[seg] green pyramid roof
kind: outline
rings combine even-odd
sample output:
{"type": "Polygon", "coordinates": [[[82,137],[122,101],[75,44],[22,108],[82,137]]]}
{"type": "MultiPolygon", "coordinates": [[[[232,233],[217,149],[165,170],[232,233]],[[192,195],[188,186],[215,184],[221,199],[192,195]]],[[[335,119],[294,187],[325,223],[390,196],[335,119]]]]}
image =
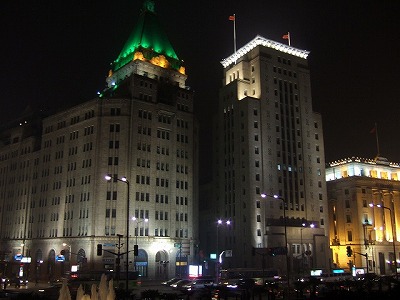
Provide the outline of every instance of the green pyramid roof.
{"type": "Polygon", "coordinates": [[[130,36],[124,46],[117,59],[114,61],[113,66],[114,71],[117,70],[131,61],[132,61],[134,53],[138,50],[145,53],[145,58],[150,59],[155,56],[163,55],[170,61],[172,57],[173,62],[171,61],[173,67],[177,68],[179,64],[179,59],[167,37],[161,27],[154,9],[154,0],[146,0],[143,5],[143,9],[140,15],[137,23],[130,36]]]}

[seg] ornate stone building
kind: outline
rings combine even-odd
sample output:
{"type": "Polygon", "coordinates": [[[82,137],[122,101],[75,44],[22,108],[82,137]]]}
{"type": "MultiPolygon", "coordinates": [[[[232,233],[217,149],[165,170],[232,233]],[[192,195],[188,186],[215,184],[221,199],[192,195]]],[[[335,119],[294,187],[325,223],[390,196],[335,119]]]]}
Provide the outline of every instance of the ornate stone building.
{"type": "Polygon", "coordinates": [[[326,171],[326,177],[328,192],[330,235],[330,245],[335,267],[352,271],[352,267],[368,272],[383,275],[395,274],[396,267],[399,263],[400,254],[399,235],[400,231],[398,227],[400,210],[400,168],[399,164],[390,162],[386,158],[366,159],[353,157],[330,163],[326,171]],[[349,255],[347,246],[351,249],[349,255]]]}
{"type": "Polygon", "coordinates": [[[76,264],[81,270],[94,270],[117,269],[116,256],[110,252],[126,252],[126,237],[129,230],[129,257],[122,255],[120,265],[122,269],[137,270],[143,277],[160,278],[187,273],[188,265],[196,260],[196,247],[198,236],[198,126],[193,113],[193,92],[185,83],[187,77],[185,69],[159,24],[153,1],[145,1],[135,28],[112,66],[107,78],[107,87],[94,99],[43,118],[33,123],[29,118],[22,119],[2,131],[0,147],[0,245],[2,271],[9,274],[21,272],[31,278],[57,278],[76,264]],[[99,257],[96,252],[99,243],[103,250],[99,257]],[[138,245],[138,257],[133,254],[134,245],[138,245]],[[104,180],[108,173],[114,180],[104,180]]]}

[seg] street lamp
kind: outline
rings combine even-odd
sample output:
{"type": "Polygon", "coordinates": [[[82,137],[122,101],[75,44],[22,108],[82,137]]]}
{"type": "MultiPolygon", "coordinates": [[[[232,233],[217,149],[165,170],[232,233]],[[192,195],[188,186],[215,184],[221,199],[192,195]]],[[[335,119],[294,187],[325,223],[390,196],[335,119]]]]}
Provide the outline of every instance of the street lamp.
{"type": "Polygon", "coordinates": [[[128,297],[129,287],[129,237],[129,211],[130,197],[129,199],[130,191],[130,186],[129,182],[126,177],[122,177],[121,179],[117,177],[112,176],[108,174],[105,177],[106,180],[109,181],[112,179],[116,180],[114,181],[119,181],[124,183],[127,184],[127,194],[126,221],[126,256],[127,254],[126,261],[126,294],[128,297]]]}
{"type": "MultiPolygon", "coordinates": [[[[313,228],[316,226],[312,223],[308,226],[306,226],[306,223],[302,223],[302,227],[300,229],[300,236],[301,254],[301,269],[304,274],[304,253],[303,236],[303,230],[307,228],[313,228]]],[[[306,251],[307,256],[309,252],[306,251]]],[[[308,265],[308,258],[307,260],[307,267],[308,265]]]]}
{"type": "MultiPolygon", "coordinates": [[[[71,245],[68,244],[64,242],[63,244],[62,242],[62,246],[64,247],[68,247],[68,258],[69,266],[69,270],[71,270],[72,263],[71,262],[71,245]]],[[[61,265],[62,267],[62,272],[64,275],[65,271],[64,267],[64,263],[63,261],[61,265]]],[[[65,256],[63,257],[67,256],[65,254],[65,250],[63,250],[62,249],[61,254],[65,256]]]]}
{"type": "Polygon", "coordinates": [[[68,254],[68,259],[71,265],[71,250],[72,252],[71,247],[71,245],[64,242],[62,245],[64,247],[68,247],[69,251],[68,254]]]}
{"type": "Polygon", "coordinates": [[[392,214],[392,210],[388,207],[384,206],[380,204],[376,204],[370,203],[369,205],[371,208],[376,207],[389,210],[390,217],[392,230],[392,243],[393,247],[394,263],[396,280],[398,280],[397,263],[396,257],[396,253],[395,240],[396,240],[395,233],[394,222],[392,214]]]}
{"type": "MultiPolygon", "coordinates": [[[[304,223],[302,223],[302,227],[300,229],[300,243],[301,251],[301,255],[302,261],[304,256],[303,245],[303,233],[302,233],[303,231],[306,227],[305,228],[306,224],[304,223]]],[[[303,260],[302,262],[302,267],[303,265],[303,260]]]]}
{"type": "Polygon", "coordinates": [[[283,208],[284,228],[284,233],[286,253],[286,263],[287,271],[286,269],[287,275],[287,290],[288,296],[287,294],[287,299],[289,299],[290,285],[290,267],[288,243],[287,234],[287,230],[286,209],[286,203],[285,199],[278,195],[272,195],[264,194],[265,193],[261,194],[261,197],[264,198],[270,197],[276,199],[281,200],[283,204],[283,208]]]}
{"type": "MultiPolygon", "coordinates": [[[[138,228],[139,224],[144,222],[146,223],[150,220],[147,218],[145,218],[139,221],[140,220],[135,217],[132,217],[132,220],[135,221],[136,221],[135,240],[136,238],[135,243],[135,247],[138,247],[138,228]]],[[[135,261],[135,270],[137,269],[136,266],[136,258],[135,261]]]]}
{"type": "Polygon", "coordinates": [[[222,251],[220,255],[219,250],[219,227],[224,224],[228,226],[231,225],[231,221],[229,220],[227,220],[223,221],[222,219],[218,219],[217,224],[217,233],[216,231],[217,239],[216,243],[217,245],[217,284],[219,280],[219,269],[220,265],[222,262],[222,251]]]}
{"type": "Polygon", "coordinates": [[[314,228],[315,226],[312,222],[307,228],[306,223],[302,223],[302,227],[300,228],[301,242],[301,253],[302,257],[304,254],[303,239],[303,233],[302,233],[304,229],[309,228],[314,228]]]}

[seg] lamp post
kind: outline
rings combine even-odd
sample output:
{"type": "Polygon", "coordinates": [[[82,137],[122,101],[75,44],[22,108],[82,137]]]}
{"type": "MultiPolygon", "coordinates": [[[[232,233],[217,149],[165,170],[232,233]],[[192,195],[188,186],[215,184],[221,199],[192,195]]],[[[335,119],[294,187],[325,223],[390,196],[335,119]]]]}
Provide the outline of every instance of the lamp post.
{"type": "Polygon", "coordinates": [[[391,223],[392,231],[392,242],[394,259],[394,263],[396,280],[398,280],[397,264],[396,253],[396,249],[395,242],[396,238],[395,235],[394,220],[392,214],[392,210],[388,207],[384,206],[380,204],[376,204],[370,203],[369,206],[372,207],[376,207],[384,209],[386,209],[389,211],[391,223]]]}
{"type": "Polygon", "coordinates": [[[124,183],[127,184],[127,197],[126,218],[126,294],[128,297],[129,289],[129,211],[130,197],[129,199],[130,191],[130,186],[129,182],[126,177],[122,177],[121,179],[117,177],[114,177],[110,175],[106,175],[105,178],[108,182],[112,179],[116,180],[114,181],[119,181],[124,183]]]}
{"type": "MultiPolygon", "coordinates": [[[[63,244],[62,242],[62,246],[64,247],[68,247],[68,252],[69,250],[68,254],[69,270],[71,270],[71,264],[72,266],[71,259],[71,245],[68,244],[64,242],[63,244]]],[[[62,273],[65,273],[64,266],[64,261],[62,264],[62,273]]]]}
{"type": "MultiPolygon", "coordinates": [[[[307,228],[313,228],[316,226],[312,223],[308,226],[306,226],[306,223],[302,223],[302,228],[301,226],[300,231],[301,249],[301,266],[302,274],[304,274],[304,253],[303,236],[303,230],[307,228]]],[[[307,249],[306,254],[309,255],[310,251],[309,253],[307,249]]],[[[308,264],[308,258],[307,261],[307,267],[309,267],[308,264]]]]}
{"type": "MultiPolygon", "coordinates": [[[[147,218],[145,218],[139,221],[136,217],[132,217],[132,220],[135,221],[136,221],[135,239],[135,247],[138,247],[138,228],[139,224],[143,222],[147,223],[150,220],[147,218]]],[[[135,265],[134,263],[135,271],[137,270],[136,265],[136,258],[135,261],[135,265]]]]}
{"type": "Polygon", "coordinates": [[[231,221],[229,220],[223,221],[222,219],[218,219],[217,224],[217,229],[216,234],[217,240],[216,238],[217,258],[217,274],[216,279],[217,277],[217,285],[219,282],[219,273],[220,265],[222,262],[222,257],[219,252],[219,229],[220,225],[224,224],[224,222],[227,226],[231,225],[231,221]]]}
{"type": "Polygon", "coordinates": [[[301,250],[301,256],[303,257],[304,252],[303,249],[303,240],[302,236],[303,237],[302,233],[303,231],[306,227],[305,228],[306,224],[304,223],[302,223],[302,227],[300,229],[300,238],[301,244],[300,242],[301,250]]]}
{"type": "Polygon", "coordinates": [[[121,238],[124,236],[120,234],[117,234],[118,240],[118,244],[117,249],[118,249],[116,261],[117,277],[118,286],[119,288],[120,277],[120,273],[121,269],[120,266],[120,258],[121,254],[120,250],[123,244],[121,244],[121,238]]]}
{"type": "Polygon", "coordinates": [[[62,245],[64,246],[62,247],[67,247],[67,245],[69,250],[68,255],[68,260],[71,261],[71,256],[72,250],[71,249],[71,245],[64,242],[62,245]]]}
{"type": "Polygon", "coordinates": [[[301,254],[300,252],[301,258],[301,272],[303,276],[304,274],[304,258],[303,235],[303,231],[306,227],[305,228],[306,224],[304,223],[302,223],[302,227],[300,229],[300,246],[301,254]]]}
{"type": "Polygon", "coordinates": [[[286,253],[286,263],[287,283],[287,293],[286,298],[289,299],[290,285],[290,267],[289,254],[288,243],[287,234],[287,230],[286,209],[286,202],[284,198],[278,195],[275,195],[261,194],[261,197],[264,198],[270,197],[276,199],[281,200],[283,204],[283,208],[284,228],[284,233],[286,253]]]}

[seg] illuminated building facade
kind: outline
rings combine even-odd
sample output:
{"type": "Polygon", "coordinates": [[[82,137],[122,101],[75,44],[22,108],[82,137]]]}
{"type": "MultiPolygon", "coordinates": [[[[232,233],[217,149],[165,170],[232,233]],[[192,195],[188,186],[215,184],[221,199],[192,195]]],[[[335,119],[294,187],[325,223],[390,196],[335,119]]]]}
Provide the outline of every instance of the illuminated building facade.
{"type": "MultiPolygon", "coordinates": [[[[187,272],[188,264],[194,261],[198,233],[197,222],[198,164],[197,125],[193,112],[193,91],[185,85],[186,78],[185,69],[159,25],[153,1],[145,1],[136,26],[109,72],[106,89],[99,93],[99,97],[46,117],[38,125],[29,121],[2,131],[0,153],[0,216],[1,258],[3,270],[10,274],[19,272],[19,256],[30,257],[31,263],[23,264],[24,276],[29,272],[31,278],[58,278],[73,265],[79,265],[81,270],[93,270],[116,269],[116,256],[109,252],[117,252],[118,245],[124,253],[125,238],[119,239],[118,235],[126,235],[127,212],[126,207],[129,202],[129,216],[137,218],[129,221],[129,249],[134,250],[134,243],[139,245],[138,256],[134,257],[133,250],[129,255],[129,269],[139,271],[142,276],[152,278],[163,278],[177,274],[184,276],[187,272]],[[105,181],[107,174],[119,179],[125,176],[130,181],[128,185],[117,180],[105,181]],[[97,244],[102,244],[102,255],[96,256],[97,244]],[[57,262],[63,249],[65,262],[57,262]]],[[[125,254],[120,261],[122,271],[127,259],[125,254]]]]}
{"type": "Polygon", "coordinates": [[[307,61],[308,52],[258,36],[222,62],[223,68],[223,86],[220,90],[217,114],[215,119],[214,156],[214,186],[212,202],[212,212],[206,220],[206,224],[216,224],[217,219],[231,220],[230,226],[210,227],[208,235],[212,241],[217,240],[218,247],[209,243],[207,251],[214,253],[232,249],[232,257],[223,257],[222,268],[235,267],[263,267],[277,270],[281,275],[287,274],[285,255],[270,256],[265,255],[268,247],[285,247],[285,224],[287,231],[288,260],[292,277],[304,269],[317,268],[329,269],[329,257],[327,203],[325,182],[325,167],[323,134],[321,116],[312,110],[310,72],[307,61]],[[261,198],[264,192],[272,197],[261,198]],[[274,199],[272,195],[277,195],[282,199],[274,199]]]}
{"type": "Polygon", "coordinates": [[[399,236],[400,232],[398,228],[400,209],[400,165],[396,163],[390,163],[387,159],[379,157],[373,160],[353,157],[330,163],[326,171],[326,177],[328,193],[330,233],[330,245],[334,263],[337,268],[348,269],[352,267],[359,268],[366,272],[374,273],[382,275],[389,275],[395,273],[395,266],[399,264],[400,253],[399,236]],[[352,250],[348,256],[347,246],[352,250]],[[395,263],[395,256],[398,262],[395,263]]]}

